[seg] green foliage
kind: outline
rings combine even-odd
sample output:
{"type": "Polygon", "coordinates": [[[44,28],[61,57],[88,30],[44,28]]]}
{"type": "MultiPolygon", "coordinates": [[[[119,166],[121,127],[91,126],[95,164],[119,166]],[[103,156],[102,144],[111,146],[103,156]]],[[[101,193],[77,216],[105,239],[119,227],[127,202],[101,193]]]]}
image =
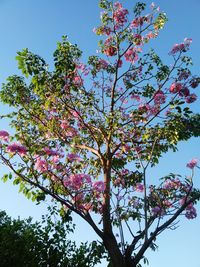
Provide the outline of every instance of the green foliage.
{"type": "Polygon", "coordinates": [[[11,106],[17,107],[24,102],[26,102],[30,95],[30,91],[28,87],[27,87],[25,83],[24,78],[16,75],[14,75],[7,78],[7,83],[2,85],[2,89],[0,92],[0,97],[2,102],[11,106]]]}
{"type": "Polygon", "coordinates": [[[99,7],[106,10],[110,10],[111,6],[111,3],[107,0],[100,0],[99,3],[99,7]]]}
{"type": "Polygon", "coordinates": [[[37,75],[45,71],[47,66],[44,60],[44,59],[39,56],[34,54],[31,52],[26,48],[27,49],[23,49],[21,52],[17,52],[17,54],[16,58],[18,62],[18,67],[27,78],[30,76],[35,75],[37,75]]]}
{"type": "Polygon", "coordinates": [[[145,10],[146,4],[147,3],[137,2],[134,8],[134,13],[136,17],[140,16],[143,11],[145,10]]]}
{"type": "Polygon", "coordinates": [[[63,36],[62,42],[58,42],[57,47],[57,48],[54,53],[55,73],[57,75],[68,75],[69,73],[74,71],[75,67],[75,60],[76,60],[80,57],[82,53],[81,52],[78,48],[77,45],[74,45],[72,44],[68,41],[66,36],[63,36]]]}
{"type": "Polygon", "coordinates": [[[75,242],[67,239],[67,234],[73,231],[74,228],[69,219],[64,221],[58,220],[54,222],[55,211],[54,208],[49,210],[50,211],[49,215],[43,216],[42,222],[37,222],[33,223],[31,218],[23,220],[19,219],[12,219],[3,211],[0,212],[0,257],[1,267],[14,267],[12,266],[21,267],[44,267],[48,266],[55,267],[92,267],[101,261],[104,254],[104,250],[101,244],[95,241],[90,244],[86,243],[81,243],[79,248],[76,246],[75,242]]]}
{"type": "Polygon", "coordinates": [[[163,28],[165,24],[168,20],[166,14],[164,13],[160,13],[157,18],[155,22],[154,23],[154,27],[159,30],[162,29],[163,29],[163,28]]]}

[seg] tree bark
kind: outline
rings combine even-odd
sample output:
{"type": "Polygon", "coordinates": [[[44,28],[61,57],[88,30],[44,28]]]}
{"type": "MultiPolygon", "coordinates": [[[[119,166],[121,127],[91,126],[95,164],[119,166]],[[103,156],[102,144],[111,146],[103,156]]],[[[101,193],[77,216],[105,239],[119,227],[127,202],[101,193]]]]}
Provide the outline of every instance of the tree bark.
{"type": "Polygon", "coordinates": [[[115,238],[113,234],[110,235],[106,234],[108,235],[104,235],[103,242],[105,247],[109,254],[111,261],[111,265],[110,263],[109,267],[136,267],[136,263],[135,263],[133,258],[131,257],[127,257],[123,255],[122,254],[117,243],[115,238]]]}

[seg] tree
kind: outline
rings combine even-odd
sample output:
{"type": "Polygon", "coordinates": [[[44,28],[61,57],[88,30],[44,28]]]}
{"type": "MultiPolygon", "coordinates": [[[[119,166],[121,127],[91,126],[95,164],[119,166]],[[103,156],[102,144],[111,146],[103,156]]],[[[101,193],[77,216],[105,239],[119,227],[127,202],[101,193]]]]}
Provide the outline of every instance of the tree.
{"type": "Polygon", "coordinates": [[[152,3],[149,13],[145,16],[146,4],[137,2],[133,12],[134,17],[118,2],[101,0],[99,4],[104,11],[101,16],[101,25],[93,31],[102,38],[99,42],[99,55],[90,56],[86,65],[81,62],[81,52],[77,46],[70,43],[65,36],[58,44],[54,56],[54,70],[50,71],[44,59],[26,49],[18,53],[17,58],[23,77],[15,75],[8,78],[7,83],[3,85],[0,95],[2,102],[11,106],[15,110],[7,117],[11,119],[11,126],[15,128],[15,134],[12,138],[5,129],[0,132],[2,142],[0,155],[3,164],[9,167],[11,171],[10,175],[4,175],[3,180],[14,179],[14,184],[20,184],[20,191],[33,200],[42,201],[48,195],[61,204],[62,212],[70,210],[76,213],[90,225],[100,238],[109,254],[112,266],[119,267],[135,267],[140,265],[142,259],[146,262],[145,253],[148,248],[155,248],[156,237],[166,229],[175,227],[178,216],[184,214],[189,220],[196,217],[195,203],[200,197],[200,191],[193,186],[194,168],[198,167],[196,158],[186,165],[193,171],[191,177],[182,178],[178,175],[171,173],[152,184],[147,174],[147,169],[159,163],[159,158],[169,150],[176,151],[178,142],[200,135],[199,115],[192,112],[189,106],[198,98],[193,91],[199,86],[200,78],[192,75],[190,70],[191,58],[186,55],[192,41],[186,38],[183,43],[177,44],[169,52],[172,62],[170,66],[166,65],[152,49],[147,50],[151,39],[156,38],[167,20],[166,16],[152,3]],[[125,241],[124,235],[125,227],[130,237],[125,241]],[[115,237],[118,231],[121,238],[115,237]]]}
{"type": "Polygon", "coordinates": [[[66,239],[66,233],[73,232],[74,227],[71,223],[71,219],[69,214],[61,221],[54,222],[52,219],[53,215],[55,216],[55,211],[50,208],[50,215],[43,216],[42,222],[37,222],[33,223],[31,218],[24,220],[16,219],[12,219],[3,211],[0,212],[0,259],[2,267],[11,267],[16,266],[33,267],[37,266],[39,267],[56,266],[54,267],[63,266],[92,267],[101,260],[104,252],[103,247],[95,241],[89,245],[86,243],[81,243],[80,247],[76,247],[76,243],[66,239]]]}

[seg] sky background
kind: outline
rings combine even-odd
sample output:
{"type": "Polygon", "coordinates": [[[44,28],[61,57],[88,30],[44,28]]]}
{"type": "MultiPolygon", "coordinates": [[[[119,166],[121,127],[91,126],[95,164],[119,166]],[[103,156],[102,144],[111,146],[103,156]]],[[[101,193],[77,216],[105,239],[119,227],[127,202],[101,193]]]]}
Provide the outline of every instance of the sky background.
{"type": "MultiPolygon", "coordinates": [[[[52,54],[56,47],[57,41],[61,40],[61,35],[68,35],[70,41],[77,44],[84,52],[84,58],[91,54],[95,54],[97,47],[97,37],[93,34],[92,29],[98,25],[99,17],[98,0],[1,0],[0,1],[0,33],[1,37],[0,48],[0,84],[5,81],[8,76],[14,74],[19,74],[15,60],[16,52],[26,47],[35,53],[41,55],[51,66],[52,62],[52,54]]],[[[200,31],[199,24],[200,4],[200,0],[187,0],[165,1],[159,0],[155,3],[160,5],[161,9],[167,13],[169,21],[157,40],[152,41],[152,47],[157,51],[160,56],[168,62],[168,52],[173,45],[182,41],[185,37],[189,37],[193,39],[190,53],[193,58],[194,65],[193,72],[200,75],[200,55],[199,51],[200,43],[200,31]]],[[[186,267],[190,266],[195,267],[199,267],[200,221],[200,214],[196,220],[189,221],[184,218],[181,219],[179,228],[175,231],[166,231],[158,240],[159,249],[155,252],[147,252],[150,263],[149,267],[160,267],[177,266],[186,267]]],[[[169,153],[162,158],[159,165],[148,173],[150,179],[157,178],[170,172],[180,173],[184,175],[189,175],[189,171],[185,167],[186,163],[191,159],[195,157],[200,159],[200,139],[192,138],[189,142],[179,144],[179,152],[175,153],[169,153]]],[[[37,206],[30,201],[26,200],[24,196],[18,193],[18,188],[13,186],[9,183],[0,182],[0,209],[5,210],[10,215],[15,217],[19,216],[23,218],[31,216],[35,219],[40,219],[42,214],[46,212],[47,204],[37,206]]],[[[76,217],[77,229],[74,238],[79,241],[83,241],[97,239],[91,229],[76,217]]],[[[197,171],[194,182],[197,187],[200,188],[200,172],[197,171]]],[[[129,9],[134,5],[135,1],[128,0],[123,2],[129,9]]],[[[194,106],[195,111],[200,112],[200,99],[194,106]]],[[[0,125],[1,129],[7,129],[7,121],[0,125]]],[[[5,112],[7,108],[0,104],[0,108],[1,112],[5,112]]],[[[1,176],[6,170],[1,167],[1,176]]],[[[143,1],[150,5],[152,1],[143,1]]],[[[198,211],[200,212],[200,207],[197,206],[198,211]]]]}

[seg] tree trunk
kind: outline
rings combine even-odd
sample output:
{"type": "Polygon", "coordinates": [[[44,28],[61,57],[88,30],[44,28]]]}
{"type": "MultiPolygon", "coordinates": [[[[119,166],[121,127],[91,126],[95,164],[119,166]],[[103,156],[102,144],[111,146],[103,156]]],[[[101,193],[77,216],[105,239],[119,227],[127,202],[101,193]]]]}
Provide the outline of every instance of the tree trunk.
{"type": "Polygon", "coordinates": [[[119,248],[115,238],[111,235],[105,235],[104,239],[103,240],[105,247],[107,250],[109,254],[111,261],[111,263],[107,266],[112,267],[136,267],[136,264],[135,264],[133,259],[132,258],[123,256],[119,248]]]}

